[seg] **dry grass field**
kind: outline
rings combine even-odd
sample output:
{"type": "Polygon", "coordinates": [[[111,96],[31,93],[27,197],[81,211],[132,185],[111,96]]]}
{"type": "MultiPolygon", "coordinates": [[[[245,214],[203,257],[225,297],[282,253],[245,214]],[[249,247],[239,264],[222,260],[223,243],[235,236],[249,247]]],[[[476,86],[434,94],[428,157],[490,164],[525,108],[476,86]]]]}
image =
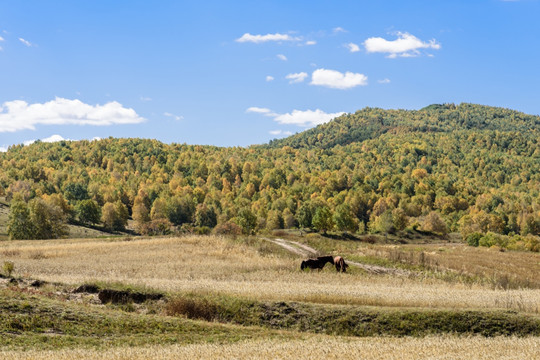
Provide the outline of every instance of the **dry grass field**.
{"type": "MultiPolygon", "coordinates": [[[[14,241],[0,243],[0,260],[14,261],[16,273],[22,276],[71,284],[79,284],[85,282],[119,282],[148,287],[169,292],[209,292],[243,296],[263,300],[291,300],[308,302],[397,307],[416,307],[470,309],[509,309],[532,313],[540,313],[540,289],[517,289],[513,290],[495,289],[487,285],[476,284],[452,283],[428,277],[417,276],[405,277],[370,275],[352,268],[349,274],[339,274],[329,268],[321,272],[300,272],[298,258],[274,255],[272,247],[278,252],[277,246],[271,243],[253,246],[240,242],[212,236],[193,236],[175,238],[151,238],[128,241],[109,239],[14,241]]],[[[538,262],[540,258],[537,254],[519,253],[527,258],[538,262]]],[[[483,257],[474,253],[474,261],[481,261],[483,257]]]]}
{"type": "MultiPolygon", "coordinates": [[[[0,265],[5,261],[13,262],[15,277],[58,283],[71,289],[83,283],[98,283],[104,286],[126,286],[163,292],[174,298],[183,294],[217,301],[222,305],[235,299],[254,302],[271,312],[298,302],[312,307],[293,306],[288,310],[317,312],[321,309],[329,314],[342,314],[340,320],[321,333],[331,334],[346,320],[348,308],[367,309],[353,316],[374,316],[383,323],[397,319],[396,324],[422,319],[437,320],[439,312],[451,319],[453,310],[464,319],[470,315],[494,313],[492,324],[508,318],[512,322],[523,318],[540,319],[540,289],[533,286],[507,290],[487,282],[463,282],[430,275],[435,265],[442,271],[469,257],[470,266],[490,269],[500,263],[499,272],[508,277],[524,272],[513,267],[513,263],[533,269],[540,264],[539,254],[512,252],[494,252],[487,249],[467,249],[455,245],[430,247],[382,245],[336,241],[334,249],[330,240],[309,238],[303,241],[325,253],[340,253],[355,261],[379,259],[382,263],[407,265],[412,269],[407,276],[368,273],[352,265],[347,274],[339,274],[329,266],[322,271],[300,272],[300,256],[290,254],[277,245],[261,238],[234,239],[211,236],[185,236],[179,237],[78,239],[0,242],[0,265]],[[424,264],[417,264],[421,252],[424,264]]],[[[336,358],[401,359],[425,358],[436,359],[532,359],[540,350],[540,337],[469,337],[445,335],[430,335],[432,330],[418,330],[422,337],[371,337],[365,338],[317,335],[313,329],[304,331],[299,327],[281,328],[276,319],[269,322],[271,328],[261,330],[254,322],[244,324],[233,319],[230,327],[216,327],[216,317],[210,322],[186,319],[169,324],[170,313],[157,313],[160,317],[150,321],[164,324],[163,334],[145,335],[144,321],[136,308],[66,303],[74,317],[94,324],[72,330],[69,320],[55,327],[47,322],[55,319],[54,313],[64,314],[63,305],[68,297],[58,293],[58,287],[39,290],[22,290],[11,287],[1,293],[14,298],[5,300],[3,306],[18,310],[22,323],[11,328],[31,332],[25,343],[5,329],[12,342],[0,352],[1,359],[85,359],[202,358],[336,358]],[[112,341],[84,334],[100,324],[116,328],[115,322],[132,324],[135,334],[126,333],[112,341]],[[25,309],[31,307],[53,319],[27,318],[25,309]],[[221,334],[217,343],[215,335],[204,337],[209,330],[221,334]],[[53,335],[64,335],[65,339],[50,337],[51,330],[53,335]],[[61,343],[57,350],[51,339],[61,343]],[[103,320],[105,316],[113,316],[113,320],[103,320]],[[48,293],[52,300],[43,300],[48,293]]],[[[530,334],[540,334],[534,319],[530,334]]],[[[0,308],[0,315],[9,320],[10,314],[0,308]]],[[[291,319],[283,318],[279,324],[284,324],[291,319]]],[[[513,334],[503,329],[497,333],[513,334]]]]}
{"type": "Polygon", "coordinates": [[[128,348],[122,347],[104,350],[68,349],[57,351],[0,351],[0,357],[5,360],[26,359],[39,360],[62,359],[107,359],[116,360],[139,359],[320,359],[370,359],[374,360],[445,359],[515,360],[536,359],[540,351],[540,337],[525,338],[503,337],[492,338],[474,337],[454,337],[448,336],[417,338],[395,338],[389,337],[367,338],[346,338],[322,336],[314,336],[302,341],[264,340],[241,342],[233,344],[197,344],[182,346],[159,346],[128,348]]]}

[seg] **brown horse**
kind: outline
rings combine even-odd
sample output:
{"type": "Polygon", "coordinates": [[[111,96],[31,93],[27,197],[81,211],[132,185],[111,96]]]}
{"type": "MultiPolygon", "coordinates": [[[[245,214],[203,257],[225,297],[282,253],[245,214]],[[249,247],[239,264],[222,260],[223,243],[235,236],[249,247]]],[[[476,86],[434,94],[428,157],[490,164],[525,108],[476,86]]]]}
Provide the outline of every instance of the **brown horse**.
{"type": "Polygon", "coordinates": [[[302,261],[301,266],[301,270],[303,270],[307,268],[320,270],[323,269],[327,262],[328,263],[334,263],[334,258],[331,256],[324,256],[314,259],[309,259],[302,261]]]}
{"type": "Polygon", "coordinates": [[[349,265],[345,263],[344,259],[340,256],[335,256],[337,257],[333,258],[333,264],[335,265],[336,269],[337,272],[341,272],[345,273],[346,271],[346,269],[349,265]]]}

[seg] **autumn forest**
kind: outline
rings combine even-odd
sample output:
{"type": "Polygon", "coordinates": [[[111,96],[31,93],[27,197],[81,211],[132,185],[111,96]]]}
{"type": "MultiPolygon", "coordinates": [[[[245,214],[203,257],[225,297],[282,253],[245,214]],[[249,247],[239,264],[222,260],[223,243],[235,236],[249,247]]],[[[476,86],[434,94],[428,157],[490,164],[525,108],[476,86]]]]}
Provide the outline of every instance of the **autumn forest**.
{"type": "Polygon", "coordinates": [[[246,148],[167,144],[155,140],[111,138],[91,141],[65,141],[13,146],[0,155],[0,195],[10,207],[7,232],[12,239],[45,239],[65,236],[68,222],[113,232],[127,230],[140,234],[195,233],[251,234],[293,228],[323,232],[345,232],[353,234],[419,232],[443,237],[450,233],[458,233],[469,245],[498,246],[511,249],[540,251],[540,117],[506,109],[469,104],[432,105],[417,111],[365,108],[293,136],[246,148]]]}

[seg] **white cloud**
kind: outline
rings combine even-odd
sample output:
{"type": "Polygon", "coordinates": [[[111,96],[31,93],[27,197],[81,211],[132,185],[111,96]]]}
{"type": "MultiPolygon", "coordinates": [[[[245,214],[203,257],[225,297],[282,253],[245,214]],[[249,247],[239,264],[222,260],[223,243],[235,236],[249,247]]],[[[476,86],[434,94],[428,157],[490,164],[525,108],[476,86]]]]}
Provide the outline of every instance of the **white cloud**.
{"type": "Polygon", "coordinates": [[[19,40],[20,41],[25,45],[28,47],[34,46],[33,45],[33,44],[26,40],[22,38],[18,38],[19,40]]]}
{"type": "Polygon", "coordinates": [[[343,32],[347,32],[348,31],[341,27],[337,27],[333,29],[333,33],[335,34],[343,32]]]}
{"type": "Polygon", "coordinates": [[[274,80],[274,77],[269,75],[267,76],[266,77],[266,81],[269,82],[274,80]]]}
{"type": "MultiPolygon", "coordinates": [[[[325,123],[336,117],[337,117],[345,113],[344,112],[330,113],[326,113],[320,109],[303,111],[299,110],[294,110],[290,113],[278,114],[267,108],[251,107],[246,110],[247,113],[258,113],[273,118],[273,120],[281,124],[294,125],[305,127],[310,127],[325,123]]],[[[275,135],[280,134],[275,131],[282,131],[280,130],[272,130],[276,133],[270,132],[270,133],[275,135]]],[[[285,134],[289,134],[288,132],[284,132],[285,134]]]]}
{"type": "Polygon", "coordinates": [[[259,35],[253,35],[249,33],[245,33],[243,36],[235,40],[236,42],[245,43],[243,42],[261,43],[271,41],[298,41],[302,39],[298,37],[291,37],[290,35],[277,33],[273,34],[259,35]]]}
{"type": "Polygon", "coordinates": [[[286,56],[282,54],[278,54],[277,57],[279,59],[283,61],[287,61],[287,57],[286,56]]]}
{"type": "MultiPolygon", "coordinates": [[[[49,143],[62,141],[65,140],[70,141],[70,139],[66,139],[61,136],[61,135],[56,134],[46,138],[40,139],[41,142],[45,142],[49,143]]],[[[38,140],[35,139],[31,139],[33,140],[27,140],[22,143],[26,146],[34,143],[38,140]]]]}
{"type": "Polygon", "coordinates": [[[7,152],[8,148],[9,147],[4,146],[0,146],[0,152],[7,152]]]}
{"type": "Polygon", "coordinates": [[[306,40],[305,45],[316,45],[317,43],[316,41],[312,40],[308,41],[307,42],[306,40]]]}
{"type": "Polygon", "coordinates": [[[148,97],[141,96],[140,99],[141,101],[145,102],[152,101],[152,98],[148,97]]]}
{"type": "Polygon", "coordinates": [[[307,111],[294,110],[290,113],[283,114],[279,115],[274,118],[275,121],[281,124],[291,124],[301,126],[314,126],[325,123],[329,121],[334,118],[344,114],[343,112],[333,113],[326,113],[319,109],[313,110],[305,110],[307,111]]]}
{"type": "Polygon", "coordinates": [[[286,79],[290,80],[289,82],[290,84],[295,83],[303,82],[308,75],[308,74],[304,72],[299,72],[301,73],[293,73],[286,75],[286,79]]]}
{"type": "Polygon", "coordinates": [[[246,113],[257,113],[265,115],[265,116],[274,117],[278,115],[280,115],[273,112],[269,109],[267,108],[255,107],[251,107],[247,109],[246,108],[246,113]]]}
{"type": "Polygon", "coordinates": [[[57,142],[65,140],[68,140],[69,142],[69,139],[66,139],[61,136],[61,135],[56,134],[49,137],[40,140],[43,142],[57,142]]]}
{"type": "Polygon", "coordinates": [[[4,39],[1,35],[0,37],[0,41],[4,41],[4,39]]]}
{"type": "Polygon", "coordinates": [[[387,53],[389,58],[404,57],[413,57],[421,55],[419,49],[433,49],[438,50],[442,46],[433,39],[428,42],[423,42],[412,34],[399,32],[397,34],[398,38],[395,40],[389,40],[379,37],[375,37],[369,38],[363,43],[368,53],[387,53]]]}
{"type": "Polygon", "coordinates": [[[360,51],[360,47],[356,44],[351,42],[351,43],[346,44],[345,47],[348,48],[351,53],[358,52],[360,51]]]}
{"type": "Polygon", "coordinates": [[[124,107],[119,103],[115,101],[109,102],[103,105],[92,105],[86,104],[78,100],[71,100],[58,97],[54,100],[41,104],[42,103],[29,104],[25,101],[19,100],[4,102],[0,107],[0,132],[13,132],[21,130],[34,130],[36,125],[87,125],[102,126],[118,124],[131,124],[143,122],[145,119],[139,116],[133,109],[124,107]]]}
{"type": "Polygon", "coordinates": [[[387,78],[383,79],[376,81],[381,84],[387,84],[391,82],[391,80],[387,78]]]}
{"type": "Polygon", "coordinates": [[[335,70],[321,69],[316,69],[312,74],[312,80],[310,84],[313,85],[324,86],[337,89],[347,89],[352,88],[358,86],[362,86],[367,85],[367,78],[364,74],[348,72],[344,73],[335,70]]]}
{"type": "Polygon", "coordinates": [[[287,136],[292,135],[292,132],[290,131],[276,130],[273,130],[269,131],[269,134],[274,135],[278,135],[287,136]]]}
{"type": "Polygon", "coordinates": [[[183,119],[183,116],[176,115],[169,112],[164,112],[164,116],[173,118],[177,121],[179,121],[183,119]]]}

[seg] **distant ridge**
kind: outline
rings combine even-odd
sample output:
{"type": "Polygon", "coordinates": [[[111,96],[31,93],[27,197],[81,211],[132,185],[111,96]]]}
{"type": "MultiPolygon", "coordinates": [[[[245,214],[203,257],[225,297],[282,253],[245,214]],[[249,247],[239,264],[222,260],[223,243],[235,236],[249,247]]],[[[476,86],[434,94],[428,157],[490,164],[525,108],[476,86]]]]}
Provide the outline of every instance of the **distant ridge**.
{"type": "Polygon", "coordinates": [[[517,131],[538,133],[540,129],[540,117],[509,109],[465,103],[459,105],[451,104],[433,104],[418,110],[388,110],[367,107],[352,114],[345,114],[327,123],[283,139],[270,141],[268,146],[273,147],[289,146],[295,148],[309,147],[330,148],[337,145],[344,145],[376,138],[388,132],[399,134],[407,132],[448,132],[466,130],[489,130],[505,132],[517,131]]]}

